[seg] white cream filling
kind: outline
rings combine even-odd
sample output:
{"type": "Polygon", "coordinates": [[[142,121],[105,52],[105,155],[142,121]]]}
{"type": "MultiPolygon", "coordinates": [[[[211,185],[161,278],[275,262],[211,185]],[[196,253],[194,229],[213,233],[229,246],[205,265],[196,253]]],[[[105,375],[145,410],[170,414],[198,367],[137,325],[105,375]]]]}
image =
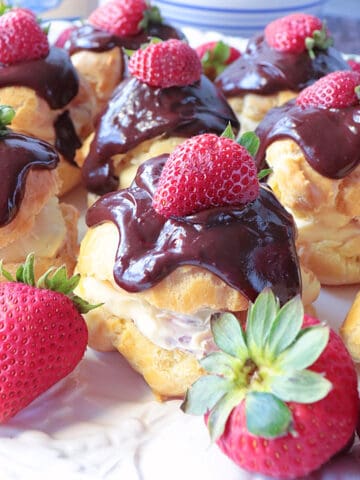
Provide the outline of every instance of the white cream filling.
{"type": "Polygon", "coordinates": [[[117,290],[109,283],[99,281],[93,277],[82,277],[82,291],[86,291],[87,297],[92,302],[105,304],[101,307],[105,310],[107,314],[133,321],[142,334],[159,347],[170,350],[177,348],[191,352],[198,358],[202,358],[205,354],[214,349],[210,327],[210,317],[215,312],[208,309],[202,309],[192,315],[186,315],[160,309],[153,306],[136,296],[132,296],[117,290]]]}
{"type": "Polygon", "coordinates": [[[6,263],[15,262],[22,262],[29,252],[33,252],[37,256],[49,258],[53,258],[57,253],[63,244],[66,234],[66,225],[60,208],[58,198],[52,197],[45,205],[37,216],[32,230],[28,234],[18,238],[18,239],[5,247],[0,248],[0,256],[6,263]]]}

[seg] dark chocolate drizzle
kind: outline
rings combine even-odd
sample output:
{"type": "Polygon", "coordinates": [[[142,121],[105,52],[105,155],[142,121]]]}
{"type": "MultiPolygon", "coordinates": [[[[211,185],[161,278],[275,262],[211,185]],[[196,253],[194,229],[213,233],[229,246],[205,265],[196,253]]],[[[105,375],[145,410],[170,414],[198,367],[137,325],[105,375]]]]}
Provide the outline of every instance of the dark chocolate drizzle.
{"type": "Polygon", "coordinates": [[[99,199],[88,211],[86,219],[89,228],[109,220],[117,226],[119,233],[119,242],[114,267],[114,277],[117,284],[128,292],[137,292],[150,288],[182,264],[202,267],[210,271],[253,301],[263,288],[270,287],[283,303],[302,291],[298,260],[294,243],[295,228],[292,218],[280,204],[267,186],[261,186],[258,199],[244,206],[234,207],[219,207],[203,211],[186,217],[166,219],[155,212],[152,206],[152,199],[162,169],[168,155],[162,155],[146,162],[139,167],[137,175],[130,188],[108,194],[99,199]]]}
{"type": "Polygon", "coordinates": [[[256,133],[260,139],[260,147],[256,156],[256,162],[259,168],[263,167],[267,147],[276,140],[287,138],[294,140],[302,150],[310,166],[320,174],[329,178],[338,179],[343,178],[352,172],[360,163],[360,105],[337,109],[328,109],[316,107],[303,108],[296,105],[295,99],[284,105],[269,111],[257,128],[256,133]]]}
{"type": "Polygon", "coordinates": [[[82,143],[78,137],[69,113],[67,110],[60,115],[59,115],[57,119],[54,124],[56,135],[56,140],[55,145],[59,153],[61,153],[67,161],[77,167],[77,165],[74,160],[75,156],[76,150],[81,147],[82,143]]]}
{"type": "Polygon", "coordinates": [[[284,52],[279,52],[271,48],[265,40],[263,34],[250,40],[245,53],[219,75],[215,82],[227,97],[240,96],[250,93],[255,93],[264,95],[271,94],[284,90],[300,91],[328,73],[338,70],[349,70],[349,66],[338,51],[331,47],[326,50],[315,49],[315,59],[311,59],[307,51],[300,54],[295,54],[284,52]]]}
{"type": "Polygon", "coordinates": [[[28,87],[36,91],[37,94],[47,102],[52,109],[60,109],[64,107],[77,95],[79,87],[79,82],[77,73],[71,62],[68,53],[61,49],[52,47],[49,53],[45,58],[23,62],[8,66],[0,65],[0,88],[13,85],[28,87]]]}
{"type": "Polygon", "coordinates": [[[210,81],[203,75],[201,80],[189,86],[181,87],[159,88],[151,87],[133,77],[125,79],[115,91],[98,125],[88,156],[85,161],[82,171],[84,182],[88,190],[98,194],[103,194],[118,188],[118,181],[114,174],[111,157],[117,154],[125,153],[144,141],[162,134],[167,136],[174,135],[188,137],[206,132],[220,134],[224,131],[230,121],[236,134],[239,129],[239,124],[235,115],[223,96],[210,81]]]}
{"type": "Polygon", "coordinates": [[[134,50],[139,49],[141,45],[150,41],[151,37],[156,37],[165,40],[172,38],[184,40],[185,36],[181,31],[169,25],[160,23],[150,23],[147,28],[135,35],[126,37],[120,37],[95,27],[90,24],[85,24],[75,28],[71,32],[69,37],[64,44],[64,48],[71,55],[79,51],[86,50],[97,52],[101,52],[110,50],[116,47],[123,47],[127,49],[134,50]]]}
{"type": "Polygon", "coordinates": [[[24,195],[26,177],[30,169],[54,169],[58,163],[58,156],[53,147],[46,142],[22,134],[9,131],[4,135],[0,137],[0,225],[3,226],[9,223],[15,216],[18,211],[24,195]]]}

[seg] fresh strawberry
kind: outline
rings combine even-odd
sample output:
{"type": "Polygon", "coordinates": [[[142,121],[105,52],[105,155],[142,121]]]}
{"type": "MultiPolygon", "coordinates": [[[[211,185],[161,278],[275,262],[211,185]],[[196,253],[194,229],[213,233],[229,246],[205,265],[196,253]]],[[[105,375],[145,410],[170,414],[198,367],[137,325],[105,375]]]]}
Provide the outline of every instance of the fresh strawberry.
{"type": "Polygon", "coordinates": [[[313,48],[325,49],[332,45],[333,41],[326,30],[326,28],[319,18],[308,14],[300,13],[296,13],[274,20],[267,25],[264,32],[267,43],[274,49],[278,51],[290,53],[299,54],[303,52],[307,49],[312,57],[314,57],[313,48]]]}
{"type": "Polygon", "coordinates": [[[183,216],[213,207],[231,205],[240,205],[253,201],[259,194],[259,184],[256,167],[253,158],[247,149],[232,139],[225,136],[219,137],[214,134],[202,134],[189,139],[175,148],[168,158],[162,171],[153,199],[153,207],[160,214],[167,218],[171,216],[183,216]]]}
{"type": "Polygon", "coordinates": [[[213,81],[226,67],[240,57],[241,53],[234,47],[228,45],[221,40],[219,41],[211,41],[203,44],[197,47],[196,51],[201,61],[204,74],[213,81]]]}
{"type": "Polygon", "coordinates": [[[0,18],[0,64],[9,65],[24,61],[37,59],[45,57],[49,51],[49,42],[46,34],[41,28],[34,14],[27,9],[15,8],[5,12],[0,18]]]}
{"type": "Polygon", "coordinates": [[[195,50],[190,47],[187,43],[177,39],[171,39],[164,41],[156,41],[151,43],[143,49],[137,50],[130,58],[128,66],[130,73],[137,78],[151,86],[164,88],[189,85],[200,80],[202,68],[199,58],[195,50]]]}
{"type": "Polygon", "coordinates": [[[360,62],[359,62],[352,58],[347,61],[348,64],[352,70],[360,73],[360,62]]]}
{"type": "Polygon", "coordinates": [[[329,108],[342,108],[353,105],[359,104],[360,72],[350,71],[339,71],[333,72],[323,77],[313,84],[302,91],[301,91],[296,100],[296,104],[305,108],[311,106],[329,108]]]}
{"type": "Polygon", "coordinates": [[[341,339],[336,333],[312,318],[304,315],[301,301],[297,296],[281,308],[270,290],[265,290],[250,307],[245,332],[241,327],[235,316],[229,313],[212,318],[211,324],[214,340],[220,350],[204,358],[200,363],[209,374],[202,377],[191,387],[182,406],[185,412],[200,415],[204,414],[212,439],[216,441],[221,450],[240,466],[248,470],[284,479],[302,477],[317,469],[348,444],[354,433],[358,416],[359,401],[357,387],[357,374],[351,358],[341,339]]]}
{"type": "Polygon", "coordinates": [[[135,35],[145,28],[149,21],[161,21],[161,17],[157,7],[151,7],[146,0],[111,0],[100,6],[88,17],[89,23],[112,34],[122,37],[135,35]]]}
{"type": "Polygon", "coordinates": [[[88,304],[72,293],[80,279],[78,275],[67,280],[65,267],[49,271],[35,284],[33,265],[34,265],[34,256],[30,254],[25,263],[17,272],[15,281],[10,274],[1,267],[1,271],[7,281],[0,284],[0,393],[0,422],[4,422],[26,406],[47,389],[70,373],[83,357],[88,337],[87,328],[81,313],[85,313],[94,307],[88,304]]]}

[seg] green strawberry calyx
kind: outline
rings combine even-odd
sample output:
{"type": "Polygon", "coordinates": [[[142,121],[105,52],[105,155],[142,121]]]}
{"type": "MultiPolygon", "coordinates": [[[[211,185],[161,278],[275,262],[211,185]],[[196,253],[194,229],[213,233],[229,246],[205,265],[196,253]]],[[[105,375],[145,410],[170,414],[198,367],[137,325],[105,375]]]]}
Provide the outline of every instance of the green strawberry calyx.
{"type": "Polygon", "coordinates": [[[146,29],[150,23],[160,24],[164,22],[163,21],[160,10],[157,6],[152,6],[149,2],[145,2],[147,3],[147,7],[144,12],[143,17],[139,24],[139,29],[142,30],[146,29]]]}
{"type": "Polygon", "coordinates": [[[215,76],[216,76],[223,72],[227,65],[227,61],[229,60],[231,51],[230,46],[225,43],[221,40],[219,40],[212,49],[208,49],[204,54],[201,60],[202,65],[205,72],[214,69],[215,71],[215,76]]]}
{"type": "Polygon", "coordinates": [[[11,123],[15,115],[15,110],[10,106],[4,105],[0,105],[0,136],[2,136],[9,132],[9,130],[7,126],[11,123]]]}
{"type": "Polygon", "coordinates": [[[305,46],[308,51],[309,55],[311,59],[315,59],[315,55],[314,48],[319,48],[317,49],[325,50],[334,44],[333,39],[328,33],[325,20],[323,22],[321,30],[318,29],[314,31],[311,37],[306,37],[305,42],[305,46]]]}
{"type": "Polygon", "coordinates": [[[101,305],[92,305],[72,292],[76,288],[80,281],[80,273],[69,277],[67,275],[66,267],[62,266],[58,268],[52,267],[49,269],[36,281],[34,271],[35,257],[34,253],[30,253],[23,264],[19,266],[14,277],[3,266],[2,259],[0,262],[0,274],[10,282],[16,282],[23,283],[36,288],[49,290],[63,294],[69,298],[73,302],[80,314],[85,314],[101,305]]]}
{"type": "Polygon", "coordinates": [[[311,404],[325,398],[333,386],[323,375],[308,369],[318,358],[326,347],[329,337],[329,328],[321,324],[302,329],[304,314],[302,302],[298,295],[280,308],[279,302],[270,289],[265,289],[249,307],[245,332],[236,317],[230,313],[217,314],[211,318],[211,328],[215,343],[219,349],[203,358],[200,362],[207,374],[199,378],[190,388],[181,407],[184,412],[196,415],[208,414],[207,423],[212,441],[217,440],[224,431],[227,420],[232,410],[242,402],[245,402],[246,428],[254,435],[270,439],[289,434],[297,435],[294,429],[292,414],[287,402],[311,404]]]}
{"type": "MultiPolygon", "coordinates": [[[[255,156],[259,148],[260,142],[259,138],[253,131],[249,131],[242,134],[241,137],[237,141],[240,145],[244,147],[250,154],[253,158],[255,156]]],[[[223,137],[231,139],[235,141],[236,139],[230,121],[227,126],[221,135],[223,137]]],[[[268,176],[272,171],[273,170],[270,168],[260,170],[257,175],[259,181],[268,176]]]]}

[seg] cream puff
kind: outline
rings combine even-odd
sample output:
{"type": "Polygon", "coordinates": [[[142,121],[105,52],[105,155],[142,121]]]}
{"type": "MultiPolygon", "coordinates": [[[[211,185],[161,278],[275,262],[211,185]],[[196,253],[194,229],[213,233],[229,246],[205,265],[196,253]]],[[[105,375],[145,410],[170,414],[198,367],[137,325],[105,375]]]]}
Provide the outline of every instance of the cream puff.
{"type": "Polygon", "coordinates": [[[237,118],[223,96],[209,79],[201,74],[201,63],[195,51],[187,44],[179,40],[172,39],[162,42],[150,44],[146,49],[137,51],[130,59],[129,69],[132,74],[121,82],[113,94],[106,109],[98,122],[94,137],[89,139],[90,145],[85,144],[83,149],[84,153],[89,149],[82,168],[83,181],[88,191],[100,195],[110,191],[129,186],[135,175],[138,166],[145,160],[164,153],[169,153],[187,137],[206,132],[221,134],[230,122],[235,133],[240,129],[237,118]]]}
{"type": "Polygon", "coordinates": [[[242,131],[254,130],[266,113],[272,108],[283,104],[295,97],[300,91],[328,73],[338,70],[345,70],[350,68],[339,52],[330,46],[332,41],[323,22],[319,19],[311,15],[301,13],[287,15],[268,24],[263,33],[251,39],[243,55],[223,71],[217,78],[215,82],[227,98],[230,104],[238,116],[242,127],[242,131]]]}
{"type": "Polygon", "coordinates": [[[105,3],[99,6],[82,25],[71,27],[61,34],[55,45],[64,48],[70,55],[73,63],[76,68],[88,81],[93,89],[97,104],[96,112],[100,113],[106,105],[113,91],[123,78],[126,67],[126,57],[125,50],[136,50],[150,41],[154,37],[165,40],[170,38],[185,39],[183,32],[163,22],[159,10],[143,0],[133,0],[125,2],[117,0],[105,3]]]}
{"type": "MultiPolygon", "coordinates": [[[[267,186],[259,187],[256,198],[245,204],[237,204],[206,208],[191,214],[163,216],[154,206],[154,198],[166,162],[179,153],[179,149],[208,135],[198,135],[178,146],[171,155],[165,154],[146,161],[139,168],[134,181],[129,188],[103,195],[88,211],[86,218],[89,229],[81,244],[77,268],[81,278],[77,293],[90,302],[103,305],[86,315],[90,346],[101,351],[118,350],[144,378],[156,395],[162,398],[181,397],[187,389],[202,373],[198,360],[214,348],[209,325],[211,314],[226,311],[235,312],[240,320],[250,303],[264,287],[271,287],[282,302],[302,292],[302,279],[294,243],[295,229],[292,218],[280,204],[267,186]]],[[[303,285],[303,303],[310,304],[318,294],[318,283],[310,273],[303,285]]],[[[206,183],[209,195],[213,188],[212,173],[199,169],[197,178],[206,183]]],[[[203,159],[214,158],[206,148],[198,150],[203,159]]],[[[244,166],[243,172],[249,172],[251,166],[244,166]]],[[[216,185],[215,194],[222,194],[216,185]]]]}
{"type": "MultiPolygon", "coordinates": [[[[4,25],[0,25],[0,36],[3,29],[10,28],[5,22],[11,22],[7,18],[21,15],[30,17],[28,23],[20,23],[22,31],[16,32],[18,23],[14,23],[15,34],[31,39],[35,28],[39,30],[38,37],[34,39],[33,48],[35,54],[23,57],[13,54],[9,63],[1,62],[0,67],[0,104],[11,105],[17,111],[11,127],[15,130],[45,140],[54,146],[60,155],[59,172],[61,181],[60,194],[64,194],[80,182],[80,171],[74,160],[76,154],[80,154],[79,149],[83,140],[92,132],[95,109],[95,103],[91,89],[86,80],[77,73],[67,53],[59,48],[49,47],[47,36],[41,30],[34,15],[26,9],[11,9],[2,16],[4,25]],[[39,45],[44,48],[41,54],[37,54],[40,49],[39,45]]],[[[14,52],[16,49],[16,41],[14,41],[14,52]]]]}
{"type": "Polygon", "coordinates": [[[340,334],[350,353],[354,360],[358,362],[360,361],[360,293],[359,291],[340,329],[340,334]]]}
{"type": "Polygon", "coordinates": [[[270,111],[259,125],[256,132],[260,139],[260,148],[257,155],[259,169],[266,162],[272,169],[268,182],[281,203],[294,217],[298,230],[297,247],[302,263],[313,271],[322,283],[328,285],[354,284],[360,282],[360,163],[360,103],[355,92],[356,86],[360,84],[360,76],[357,72],[343,71],[327,75],[305,90],[294,100],[283,106],[270,111]]]}
{"type": "Polygon", "coordinates": [[[53,266],[66,265],[69,273],[73,271],[78,251],[77,228],[78,211],[73,207],[63,203],[59,203],[57,196],[59,189],[59,178],[57,167],[59,160],[58,154],[52,146],[41,140],[7,129],[3,124],[4,114],[9,116],[9,107],[0,107],[0,121],[1,125],[0,150],[0,256],[6,269],[13,273],[17,270],[18,266],[23,263],[29,253],[33,252],[37,257],[36,273],[37,277],[53,266]]]}

